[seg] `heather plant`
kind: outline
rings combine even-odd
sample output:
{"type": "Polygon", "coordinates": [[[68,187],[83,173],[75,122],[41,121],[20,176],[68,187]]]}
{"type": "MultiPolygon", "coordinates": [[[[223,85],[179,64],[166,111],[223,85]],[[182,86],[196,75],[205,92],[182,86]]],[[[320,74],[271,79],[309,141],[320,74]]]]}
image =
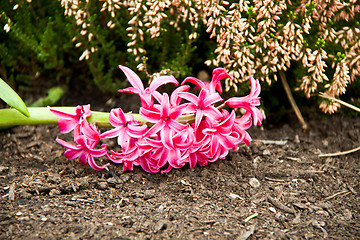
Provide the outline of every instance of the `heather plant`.
{"type": "MultiPolygon", "coordinates": [[[[212,59],[208,59],[205,63],[210,66],[224,66],[236,78],[227,80],[225,90],[229,91],[232,86],[238,91],[238,84],[253,75],[269,84],[278,79],[278,74],[290,70],[296,73],[296,79],[293,80],[297,86],[297,90],[302,90],[307,98],[318,90],[324,91],[331,96],[337,96],[345,93],[347,85],[357,79],[360,68],[358,58],[359,52],[359,15],[360,5],[358,1],[327,1],[323,0],[309,1],[206,1],[199,0],[187,1],[157,1],[127,1],[132,18],[127,29],[132,40],[128,45],[130,50],[140,62],[141,56],[146,56],[147,50],[142,43],[148,37],[157,38],[168,30],[162,26],[169,24],[180,30],[180,24],[186,23],[191,25],[193,32],[187,36],[190,40],[196,39],[201,25],[205,25],[210,39],[216,39],[217,46],[212,59]]],[[[333,113],[340,106],[335,102],[322,102],[319,107],[325,112],[333,113]]],[[[139,64],[139,69],[145,69],[144,64],[139,64]]]]}
{"type": "MultiPolygon", "coordinates": [[[[18,73],[9,73],[9,68],[23,64],[30,68],[35,65],[37,71],[31,70],[35,73],[43,72],[43,64],[57,63],[49,68],[58,70],[56,79],[66,76],[70,78],[76,74],[80,78],[93,80],[101,89],[111,89],[122,84],[114,66],[119,61],[140,71],[140,76],[147,76],[151,80],[163,74],[170,74],[176,77],[189,75],[195,70],[194,66],[204,63],[210,67],[225,67],[234,78],[225,80],[225,91],[239,91],[239,84],[253,75],[261,81],[271,84],[282,76],[295,76],[289,80],[291,88],[303,92],[307,98],[320,91],[335,97],[345,93],[348,85],[359,78],[359,39],[360,3],[355,0],[315,0],[280,1],[259,0],[255,1],[175,0],[124,0],[92,1],[62,0],[52,2],[49,7],[45,6],[35,7],[34,3],[30,1],[0,2],[3,12],[1,19],[4,25],[4,29],[10,37],[7,43],[14,39],[19,43],[26,43],[32,54],[25,63],[13,57],[7,62],[5,56],[18,56],[19,50],[2,45],[0,49],[4,57],[2,63],[6,66],[2,73],[5,79],[10,79],[18,73]],[[27,30],[29,23],[40,21],[49,31],[32,34],[27,30]],[[41,13],[53,17],[41,18],[36,16],[41,13]],[[23,18],[31,12],[34,16],[23,18]],[[70,59],[68,64],[62,59],[70,59]],[[56,55],[53,48],[59,49],[56,55]],[[36,65],[42,59],[43,63],[36,65]],[[79,71],[78,64],[83,71],[79,71]]],[[[320,105],[321,110],[330,113],[335,112],[340,105],[336,102],[324,100],[320,105]]]]}
{"type": "Polygon", "coordinates": [[[250,93],[246,96],[240,97],[232,97],[226,100],[221,97],[222,89],[220,81],[227,78],[234,78],[223,68],[217,68],[213,70],[211,82],[204,82],[194,77],[185,78],[180,87],[177,80],[172,76],[163,76],[154,78],[150,85],[145,88],[139,76],[129,68],[119,65],[132,87],[119,90],[120,93],[130,93],[138,95],[141,100],[141,106],[138,114],[126,113],[120,108],[113,108],[110,113],[90,111],[90,105],[62,108],[51,107],[45,108],[26,108],[19,96],[9,88],[5,82],[0,82],[1,98],[16,109],[0,109],[0,128],[18,125],[31,124],[46,124],[57,123],[62,134],[72,133],[74,142],[67,142],[57,137],[56,141],[67,149],[64,154],[67,159],[78,159],[81,164],[88,165],[95,170],[105,170],[110,163],[100,165],[96,163],[96,159],[104,157],[116,164],[123,164],[123,171],[132,171],[134,166],[140,166],[146,171],[152,173],[166,173],[175,168],[180,168],[186,165],[193,169],[196,165],[204,166],[211,162],[225,158],[231,149],[237,149],[240,143],[249,144],[252,139],[246,130],[253,125],[261,125],[263,117],[259,109],[261,88],[259,81],[250,76],[249,80],[251,85],[250,93]],[[173,84],[178,87],[169,95],[165,92],[161,94],[158,90],[163,84],[173,84]],[[118,149],[111,150],[101,141],[108,138],[115,139],[118,144],[118,149]],[[189,92],[189,83],[195,85],[200,89],[197,94],[189,92]],[[243,114],[236,116],[235,109],[243,109],[243,114]],[[111,128],[101,133],[99,127],[111,128]]]}

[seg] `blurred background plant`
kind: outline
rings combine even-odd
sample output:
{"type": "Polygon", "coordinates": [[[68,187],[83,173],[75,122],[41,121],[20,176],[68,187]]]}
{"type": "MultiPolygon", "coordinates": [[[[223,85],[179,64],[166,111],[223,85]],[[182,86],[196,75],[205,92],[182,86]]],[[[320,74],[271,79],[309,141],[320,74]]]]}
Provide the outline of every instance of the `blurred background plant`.
{"type": "MultiPolygon", "coordinates": [[[[124,86],[123,77],[117,67],[118,64],[126,65],[133,69],[137,68],[142,78],[151,79],[160,74],[171,74],[180,80],[189,75],[196,75],[204,80],[210,76],[205,72],[217,66],[225,67],[236,79],[226,79],[225,88],[230,94],[242,93],[249,90],[239,85],[252,75],[269,85],[274,85],[280,75],[284,75],[293,91],[297,91],[308,98],[319,91],[334,97],[344,94],[349,84],[355,86],[351,92],[357,94],[356,87],[360,72],[360,2],[356,0],[313,0],[281,1],[259,0],[255,1],[181,0],[63,0],[55,1],[33,0],[9,0],[0,2],[1,15],[0,19],[3,29],[0,33],[0,74],[3,79],[20,90],[29,91],[42,87],[43,91],[57,85],[71,86],[85,83],[95,86],[101,90],[113,92],[124,86]]],[[[338,103],[319,98],[319,106],[325,113],[332,113],[338,109],[338,103]]],[[[270,98],[277,98],[274,89],[269,89],[270,98]]],[[[280,102],[273,99],[270,102],[280,102]]]]}

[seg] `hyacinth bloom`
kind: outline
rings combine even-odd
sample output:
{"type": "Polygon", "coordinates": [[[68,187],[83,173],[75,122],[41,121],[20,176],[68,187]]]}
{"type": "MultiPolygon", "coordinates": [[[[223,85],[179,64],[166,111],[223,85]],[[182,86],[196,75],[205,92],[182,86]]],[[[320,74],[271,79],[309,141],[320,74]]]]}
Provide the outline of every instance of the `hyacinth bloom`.
{"type": "Polygon", "coordinates": [[[141,80],[137,74],[127,67],[119,65],[119,68],[123,71],[131,85],[134,86],[124,89],[118,91],[121,92],[126,92],[135,94],[139,95],[141,100],[141,104],[143,107],[150,108],[153,106],[153,95],[157,96],[161,95],[156,91],[160,86],[168,83],[172,83],[176,85],[177,87],[178,83],[178,82],[174,77],[170,76],[163,76],[158,78],[151,82],[151,83],[149,87],[145,89],[143,84],[141,80]]]}
{"type": "Polygon", "coordinates": [[[80,136],[76,139],[77,145],[74,145],[67,142],[63,140],[59,139],[56,140],[57,142],[68,149],[69,150],[66,150],[64,154],[67,159],[71,160],[77,158],[79,158],[80,163],[84,165],[90,164],[89,165],[95,170],[102,170],[106,168],[109,164],[109,163],[106,164],[102,166],[98,166],[95,162],[94,157],[100,157],[105,156],[105,155],[107,151],[107,147],[104,145],[102,145],[102,148],[97,150],[93,149],[94,145],[92,140],[84,136],[80,136]]]}
{"type": "Polygon", "coordinates": [[[238,145],[241,141],[240,135],[232,133],[232,129],[234,125],[235,119],[235,113],[233,110],[230,115],[225,114],[226,118],[222,121],[216,124],[214,122],[208,121],[209,126],[202,131],[207,137],[207,139],[203,141],[209,145],[210,156],[213,156],[214,159],[221,158],[225,158],[229,150],[233,148],[238,145]]]}
{"type": "Polygon", "coordinates": [[[178,93],[179,96],[191,102],[187,104],[187,108],[186,110],[191,112],[191,113],[195,112],[195,129],[197,129],[204,115],[215,120],[219,120],[222,116],[219,110],[215,108],[214,104],[220,101],[222,101],[222,99],[218,93],[215,93],[209,94],[207,90],[202,89],[200,92],[199,97],[191,93],[186,92],[182,92],[178,93]]]}
{"type": "Polygon", "coordinates": [[[189,77],[185,78],[182,84],[187,83],[187,82],[195,84],[198,88],[208,90],[210,94],[213,93],[217,92],[222,93],[222,87],[220,81],[225,78],[228,78],[233,79],[233,77],[227,73],[227,71],[223,68],[217,68],[213,70],[211,82],[210,83],[204,82],[198,79],[193,77],[189,77]]]}
{"type": "Polygon", "coordinates": [[[49,110],[58,117],[59,117],[58,121],[59,131],[64,134],[70,132],[74,130],[74,139],[81,134],[80,133],[81,122],[91,116],[90,105],[84,105],[82,106],[77,106],[75,112],[75,114],[71,114],[60,111],[50,107],[48,107],[49,110]]]}
{"type": "Polygon", "coordinates": [[[260,105],[260,99],[259,95],[261,90],[260,82],[252,77],[250,77],[249,80],[251,84],[251,89],[250,94],[244,97],[233,97],[226,101],[226,103],[229,107],[234,108],[242,108],[251,113],[253,120],[254,125],[256,125],[260,126],[262,122],[262,115],[260,111],[260,110],[256,107],[260,105]]]}
{"type": "Polygon", "coordinates": [[[109,120],[110,124],[115,128],[101,134],[100,137],[103,138],[112,138],[117,137],[118,143],[123,149],[127,149],[134,146],[134,140],[140,138],[144,135],[147,130],[147,125],[138,125],[142,122],[134,120],[134,116],[130,114],[126,114],[119,108],[115,109],[112,109],[110,113],[109,120]]]}
{"type": "Polygon", "coordinates": [[[147,109],[143,107],[140,108],[140,113],[145,120],[152,123],[156,123],[147,131],[146,135],[150,136],[159,132],[160,132],[160,136],[163,144],[168,148],[172,148],[174,147],[172,139],[173,133],[183,130],[186,126],[176,121],[182,114],[186,107],[185,105],[181,105],[176,107],[171,107],[169,100],[169,96],[165,93],[164,93],[161,100],[161,104],[152,110],[147,109]]]}
{"type": "Polygon", "coordinates": [[[240,143],[250,144],[251,138],[246,130],[253,125],[262,125],[262,116],[259,109],[261,88],[258,81],[250,77],[251,88],[250,94],[244,97],[233,97],[224,102],[220,94],[222,90],[220,81],[226,78],[233,78],[222,68],[214,69],[211,82],[207,83],[193,77],[189,77],[184,80],[181,86],[177,87],[170,96],[166,93],[160,93],[157,89],[162,85],[168,83],[179,84],[175,78],[168,76],[164,76],[153,80],[149,87],[145,88],[139,77],[130,69],[124,66],[119,66],[126,76],[132,86],[118,92],[126,92],[140,95],[141,105],[139,113],[144,122],[137,121],[131,113],[126,114],[119,108],[111,110],[108,120],[113,129],[100,133],[96,125],[88,122],[87,118],[91,113],[88,106],[77,106],[75,114],[69,114],[50,108],[53,113],[60,117],[59,124],[60,131],[64,134],[74,130],[74,145],[57,138],[58,143],[67,148],[64,154],[69,159],[79,158],[80,162],[85,165],[89,164],[95,170],[105,169],[108,164],[99,167],[95,162],[95,158],[105,156],[115,164],[123,164],[123,171],[132,171],[134,166],[140,166],[144,170],[150,173],[166,173],[175,168],[181,168],[188,164],[191,169],[197,165],[204,166],[210,162],[214,162],[225,157],[231,149],[237,149],[240,143]],[[99,150],[95,148],[103,138],[116,138],[121,151],[108,150],[107,146],[103,144],[99,150]],[[245,113],[238,117],[233,109],[229,111],[222,109],[226,106],[230,108],[239,108],[244,109],[245,113]],[[183,83],[192,83],[201,89],[198,94],[188,92],[191,87],[183,83]]]}

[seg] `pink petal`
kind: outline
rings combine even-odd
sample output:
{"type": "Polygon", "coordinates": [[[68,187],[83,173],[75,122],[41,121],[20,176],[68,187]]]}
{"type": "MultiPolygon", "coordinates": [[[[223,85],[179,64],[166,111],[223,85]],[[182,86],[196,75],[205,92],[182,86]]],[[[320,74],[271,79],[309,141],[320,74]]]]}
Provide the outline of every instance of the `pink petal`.
{"type": "Polygon", "coordinates": [[[176,120],[186,111],[188,111],[188,105],[184,104],[181,105],[174,108],[176,109],[172,109],[172,110],[170,114],[170,118],[174,120],[176,120]]]}
{"type": "Polygon", "coordinates": [[[189,77],[185,78],[181,85],[183,85],[185,83],[189,82],[194,84],[201,89],[206,89],[208,85],[209,84],[205,83],[198,79],[194,77],[189,77]]]}
{"type": "Polygon", "coordinates": [[[119,125],[123,125],[127,120],[125,115],[121,108],[116,108],[118,109],[112,109],[110,113],[109,120],[109,121],[114,127],[118,127],[119,125]]]}
{"type": "Polygon", "coordinates": [[[107,152],[107,148],[105,144],[102,144],[101,147],[103,148],[99,149],[88,149],[89,153],[93,156],[96,157],[100,157],[104,156],[107,152]]]}
{"type": "Polygon", "coordinates": [[[204,115],[204,112],[202,110],[198,109],[196,112],[195,119],[195,124],[194,129],[197,130],[199,126],[200,122],[201,122],[204,115]]]}
{"type": "Polygon", "coordinates": [[[132,162],[127,161],[125,162],[124,163],[123,168],[123,172],[129,171],[133,171],[133,162],[131,161],[132,162]]]}
{"type": "Polygon", "coordinates": [[[164,147],[160,150],[162,152],[159,154],[159,158],[157,164],[157,168],[161,168],[168,162],[169,158],[168,155],[169,157],[169,152],[170,150],[164,147]]]}
{"type": "Polygon", "coordinates": [[[144,171],[145,170],[147,172],[152,173],[156,173],[160,171],[161,170],[157,168],[157,169],[150,167],[149,162],[143,157],[142,156],[139,160],[140,164],[144,171]]]}
{"type": "Polygon", "coordinates": [[[172,139],[172,135],[173,135],[171,130],[169,129],[171,128],[165,127],[160,131],[161,140],[165,147],[169,149],[173,149],[174,148],[174,144],[172,139]]]}
{"type": "Polygon", "coordinates": [[[173,76],[161,76],[153,80],[150,84],[149,88],[151,91],[152,92],[156,90],[162,85],[169,83],[174,83],[177,87],[179,83],[178,82],[173,76]]]}
{"type": "Polygon", "coordinates": [[[142,94],[140,93],[142,92],[138,89],[133,87],[129,87],[124,89],[119,89],[118,92],[123,93],[130,93],[138,95],[142,94]]]}
{"type": "Polygon", "coordinates": [[[72,119],[77,120],[77,116],[75,114],[71,114],[55,109],[49,106],[48,105],[48,109],[55,115],[60,118],[68,119],[72,119]]]}
{"type": "Polygon", "coordinates": [[[199,104],[199,98],[195,95],[191,93],[187,92],[181,92],[177,94],[180,95],[178,96],[193,103],[198,106],[199,104]]]}
{"type": "Polygon", "coordinates": [[[160,131],[165,126],[165,122],[163,121],[159,121],[151,127],[145,134],[147,136],[153,135],[154,134],[160,131]]]}
{"type": "Polygon", "coordinates": [[[161,171],[161,174],[165,174],[170,172],[171,171],[173,167],[170,165],[169,165],[167,169],[161,171]]]}
{"type": "Polygon", "coordinates": [[[211,84],[210,82],[211,89],[212,87],[211,91],[214,91],[215,89],[219,92],[222,93],[222,88],[220,82],[222,79],[227,78],[233,79],[233,77],[227,73],[226,69],[222,68],[217,68],[213,70],[211,84]]]}
{"type": "Polygon", "coordinates": [[[123,131],[123,127],[117,127],[113,129],[111,129],[105,132],[100,135],[100,138],[111,138],[118,137],[123,131]]]}
{"type": "Polygon", "coordinates": [[[85,135],[93,141],[98,143],[99,139],[100,134],[94,125],[91,124],[84,120],[83,122],[82,120],[82,124],[81,124],[84,135],[85,135]]]}
{"type": "Polygon", "coordinates": [[[218,93],[214,93],[209,95],[204,99],[203,104],[205,106],[209,106],[215,104],[215,103],[223,100],[219,94],[218,93]]]}
{"type": "Polygon", "coordinates": [[[181,99],[178,94],[181,92],[185,92],[189,90],[190,88],[190,86],[186,85],[182,86],[181,86],[175,89],[172,93],[170,97],[170,101],[171,105],[176,106],[180,105],[181,99]]]}
{"type": "Polygon", "coordinates": [[[82,153],[82,151],[69,149],[70,150],[66,150],[64,153],[64,155],[67,159],[71,160],[79,157],[82,153]]]}
{"type": "Polygon", "coordinates": [[[77,123],[78,125],[78,120],[68,119],[58,119],[58,125],[60,133],[65,134],[71,132],[75,127],[77,123]]]}
{"type": "Polygon", "coordinates": [[[204,111],[204,115],[205,115],[210,118],[216,120],[218,120],[222,118],[222,114],[221,113],[218,109],[213,106],[210,106],[210,107],[205,110],[207,111],[204,111]]]}
{"type": "Polygon", "coordinates": [[[224,132],[226,132],[224,133],[230,132],[234,125],[235,119],[235,111],[233,110],[229,116],[219,124],[216,126],[220,129],[224,132]]]}
{"type": "Polygon", "coordinates": [[[87,152],[83,151],[82,151],[79,157],[79,162],[84,165],[87,165],[87,160],[89,156],[89,154],[87,152]]]}
{"type": "Polygon", "coordinates": [[[168,125],[170,128],[177,132],[178,131],[184,130],[183,129],[187,126],[185,125],[180,123],[172,119],[170,119],[170,123],[168,125]]]}
{"type": "Polygon", "coordinates": [[[147,129],[147,126],[145,125],[140,125],[140,126],[128,124],[127,129],[129,131],[127,131],[130,136],[134,138],[139,138],[146,133],[147,129]]]}
{"type": "Polygon", "coordinates": [[[79,150],[83,149],[83,146],[75,146],[61,139],[57,138],[56,141],[63,146],[68,149],[75,150],[79,151],[79,150]]]}
{"type": "Polygon", "coordinates": [[[151,93],[153,94],[152,95],[156,100],[157,101],[160,103],[162,102],[162,97],[161,93],[157,92],[159,91],[155,91],[151,93]]]}
{"type": "Polygon", "coordinates": [[[170,117],[170,108],[169,97],[167,93],[164,93],[163,96],[161,104],[161,116],[164,117],[170,117]]]}
{"type": "Polygon", "coordinates": [[[185,164],[185,162],[180,161],[181,157],[180,155],[180,151],[176,149],[172,149],[174,150],[169,150],[168,157],[168,161],[170,165],[174,168],[180,168],[184,166],[185,164]]]}
{"type": "Polygon", "coordinates": [[[150,122],[154,123],[160,120],[160,114],[161,113],[157,112],[144,108],[145,107],[141,107],[139,112],[140,112],[141,115],[143,119],[149,122],[150,122]]]}
{"type": "Polygon", "coordinates": [[[129,68],[121,65],[119,65],[119,68],[123,71],[131,85],[136,89],[140,90],[142,92],[144,91],[144,87],[142,82],[138,75],[129,68]]]}
{"type": "Polygon", "coordinates": [[[108,163],[102,166],[98,166],[95,162],[93,156],[90,155],[88,158],[88,163],[92,169],[93,168],[95,170],[99,171],[104,169],[111,164],[108,163]]]}

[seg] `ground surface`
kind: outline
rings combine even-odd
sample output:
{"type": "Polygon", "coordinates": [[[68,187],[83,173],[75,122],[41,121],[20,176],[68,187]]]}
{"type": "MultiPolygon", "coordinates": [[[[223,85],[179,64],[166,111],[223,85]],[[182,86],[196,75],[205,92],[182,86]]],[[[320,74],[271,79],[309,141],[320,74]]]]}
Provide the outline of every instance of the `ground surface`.
{"type": "Polygon", "coordinates": [[[0,132],[0,239],[272,239],[357,239],[360,235],[360,152],[338,157],[320,158],[318,154],[350,149],[358,146],[360,141],[360,122],[356,119],[339,116],[324,118],[316,116],[309,123],[309,130],[304,133],[296,121],[275,126],[265,123],[263,129],[253,128],[250,133],[254,140],[249,146],[241,146],[237,152],[233,152],[224,160],[191,170],[187,168],[173,171],[165,175],[146,173],[137,167],[133,172],[122,173],[122,166],[111,165],[109,172],[97,172],[75,161],[67,160],[62,154],[64,149],[54,141],[59,134],[56,126],[23,126],[0,132]]]}

